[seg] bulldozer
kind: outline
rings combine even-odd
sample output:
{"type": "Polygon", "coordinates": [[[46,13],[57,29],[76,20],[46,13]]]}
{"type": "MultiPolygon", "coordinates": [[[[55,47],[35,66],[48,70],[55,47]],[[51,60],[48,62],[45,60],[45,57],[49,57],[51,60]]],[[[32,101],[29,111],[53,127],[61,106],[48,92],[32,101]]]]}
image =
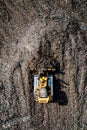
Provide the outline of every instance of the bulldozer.
{"type": "Polygon", "coordinates": [[[39,74],[34,75],[34,97],[36,102],[41,103],[47,103],[52,101],[53,99],[53,73],[55,70],[56,69],[48,68],[46,69],[42,72],[37,73],[39,74]]]}

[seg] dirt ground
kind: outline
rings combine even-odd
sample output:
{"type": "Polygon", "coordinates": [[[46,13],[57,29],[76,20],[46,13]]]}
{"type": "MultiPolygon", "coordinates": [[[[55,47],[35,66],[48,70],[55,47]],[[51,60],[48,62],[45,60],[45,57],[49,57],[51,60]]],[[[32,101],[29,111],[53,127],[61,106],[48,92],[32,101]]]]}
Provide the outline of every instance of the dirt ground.
{"type": "Polygon", "coordinates": [[[86,7],[86,0],[81,1],[77,0],[77,3],[73,0],[62,0],[64,1],[56,0],[55,1],[49,0],[39,0],[35,1],[35,0],[30,1],[26,0],[6,0],[8,1],[2,0],[0,2],[0,49],[0,101],[1,99],[0,108],[0,124],[1,130],[55,130],[87,130],[87,31],[86,15],[85,11],[86,7]],[[46,104],[40,104],[34,101],[33,86],[34,74],[32,70],[36,65],[39,68],[45,68],[46,65],[53,66],[57,68],[57,72],[54,76],[54,102],[46,104]]]}

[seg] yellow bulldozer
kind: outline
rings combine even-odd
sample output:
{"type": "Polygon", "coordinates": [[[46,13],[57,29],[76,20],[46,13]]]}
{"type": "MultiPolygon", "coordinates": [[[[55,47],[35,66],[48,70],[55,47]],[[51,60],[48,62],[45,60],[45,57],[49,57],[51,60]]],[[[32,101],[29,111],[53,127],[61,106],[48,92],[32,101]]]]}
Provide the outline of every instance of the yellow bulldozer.
{"type": "Polygon", "coordinates": [[[36,102],[43,103],[47,103],[52,101],[53,99],[53,73],[54,69],[48,68],[47,71],[46,69],[44,73],[41,73],[34,75],[34,97],[36,102]]]}

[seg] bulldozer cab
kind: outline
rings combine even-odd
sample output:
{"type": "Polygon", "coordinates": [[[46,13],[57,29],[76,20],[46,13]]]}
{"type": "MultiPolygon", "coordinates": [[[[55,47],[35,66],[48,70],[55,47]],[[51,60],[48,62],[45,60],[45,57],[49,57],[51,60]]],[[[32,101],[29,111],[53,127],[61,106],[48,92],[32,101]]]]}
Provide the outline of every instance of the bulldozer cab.
{"type": "Polygon", "coordinates": [[[35,101],[36,101],[40,103],[47,103],[52,101],[53,97],[53,75],[51,74],[45,75],[41,75],[37,74],[39,75],[34,75],[34,95],[35,101]]]}

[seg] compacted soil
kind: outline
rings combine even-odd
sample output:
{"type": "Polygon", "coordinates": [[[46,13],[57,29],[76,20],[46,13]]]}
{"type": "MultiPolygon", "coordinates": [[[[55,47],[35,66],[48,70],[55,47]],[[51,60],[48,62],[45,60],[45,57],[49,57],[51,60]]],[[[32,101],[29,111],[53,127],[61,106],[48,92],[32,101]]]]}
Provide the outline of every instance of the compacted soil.
{"type": "Polygon", "coordinates": [[[85,0],[81,1],[67,0],[32,0],[1,0],[0,3],[0,101],[0,124],[1,130],[55,130],[87,130],[87,39],[87,35],[86,31],[87,27],[86,20],[86,4],[87,4],[85,0]],[[44,104],[40,104],[35,102],[33,93],[34,75],[35,74],[33,70],[36,66],[39,70],[42,68],[47,67],[56,67],[56,72],[54,75],[54,100],[52,103],[44,104]]]}

